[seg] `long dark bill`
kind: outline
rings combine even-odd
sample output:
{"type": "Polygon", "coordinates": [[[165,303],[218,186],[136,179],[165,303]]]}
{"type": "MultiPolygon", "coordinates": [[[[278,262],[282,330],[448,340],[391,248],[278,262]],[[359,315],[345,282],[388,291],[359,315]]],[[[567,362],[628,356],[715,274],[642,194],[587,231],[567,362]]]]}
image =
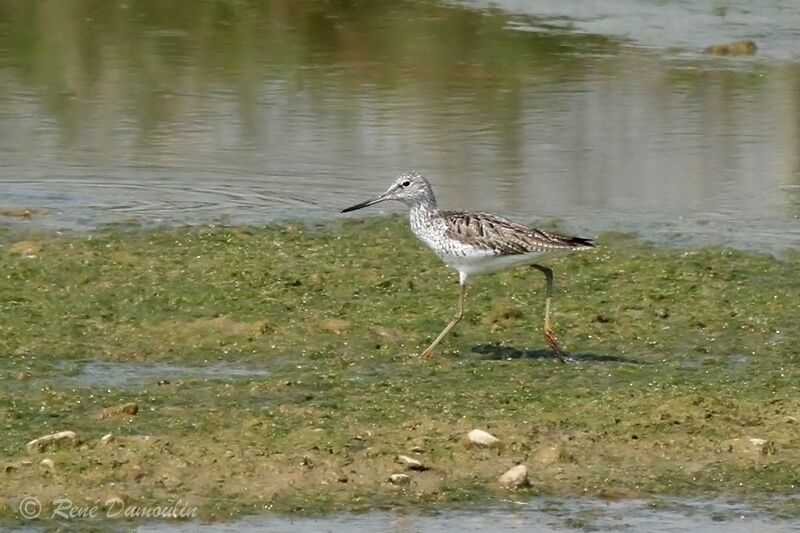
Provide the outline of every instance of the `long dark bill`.
{"type": "Polygon", "coordinates": [[[369,206],[384,200],[384,194],[374,198],[347,208],[343,209],[340,213],[345,213],[360,209],[369,206]]]}

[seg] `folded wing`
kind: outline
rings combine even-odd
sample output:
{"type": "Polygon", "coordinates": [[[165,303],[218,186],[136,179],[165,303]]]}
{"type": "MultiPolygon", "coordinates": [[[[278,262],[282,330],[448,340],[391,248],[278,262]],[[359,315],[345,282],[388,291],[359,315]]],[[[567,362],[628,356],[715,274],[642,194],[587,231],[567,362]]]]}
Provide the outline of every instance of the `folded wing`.
{"type": "Polygon", "coordinates": [[[592,248],[596,244],[590,239],[563,235],[528,227],[489,213],[443,212],[442,214],[446,222],[446,235],[465,244],[491,252],[495,255],[501,256],[527,254],[534,252],[548,252],[566,250],[578,250],[592,248]]]}

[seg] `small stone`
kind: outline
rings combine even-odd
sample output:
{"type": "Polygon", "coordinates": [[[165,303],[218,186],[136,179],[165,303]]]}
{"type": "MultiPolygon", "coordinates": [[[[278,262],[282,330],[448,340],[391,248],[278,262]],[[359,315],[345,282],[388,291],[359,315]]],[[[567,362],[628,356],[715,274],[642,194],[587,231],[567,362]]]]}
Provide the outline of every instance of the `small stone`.
{"type": "Polygon", "coordinates": [[[477,445],[490,447],[498,445],[501,442],[496,437],[485,431],[478,429],[474,429],[468,433],[467,437],[470,442],[477,445]]]}
{"type": "Polygon", "coordinates": [[[100,443],[104,445],[109,445],[115,442],[116,438],[113,434],[110,433],[105,435],[100,439],[100,443]]]}
{"type": "Polygon", "coordinates": [[[391,484],[401,486],[410,484],[411,478],[406,474],[393,474],[389,476],[389,481],[391,484]]]}
{"type": "Polygon", "coordinates": [[[519,464],[506,471],[499,479],[499,483],[505,488],[510,490],[528,486],[529,483],[528,478],[527,468],[524,464],[519,464]]]}
{"type": "Polygon", "coordinates": [[[46,458],[41,461],[40,460],[39,466],[48,470],[53,470],[55,469],[55,465],[53,460],[49,458],[46,458]]]}
{"type": "Polygon", "coordinates": [[[398,455],[396,459],[398,463],[405,465],[409,470],[423,471],[430,469],[418,460],[404,455],[398,455]]]}
{"type": "Polygon", "coordinates": [[[30,451],[37,451],[41,452],[53,445],[58,446],[75,447],[80,444],[80,440],[77,434],[72,431],[62,431],[59,432],[43,436],[33,440],[27,443],[26,448],[30,451]]]}

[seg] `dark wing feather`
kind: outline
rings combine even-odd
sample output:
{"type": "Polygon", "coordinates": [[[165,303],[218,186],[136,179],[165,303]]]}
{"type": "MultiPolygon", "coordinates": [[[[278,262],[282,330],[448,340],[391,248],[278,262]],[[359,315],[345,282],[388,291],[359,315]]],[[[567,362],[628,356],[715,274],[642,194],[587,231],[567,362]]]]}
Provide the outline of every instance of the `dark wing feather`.
{"type": "Polygon", "coordinates": [[[589,239],[562,235],[524,226],[493,214],[478,212],[442,212],[447,226],[446,233],[448,237],[498,255],[516,255],[534,252],[546,252],[564,250],[576,250],[594,247],[595,243],[589,239]]]}

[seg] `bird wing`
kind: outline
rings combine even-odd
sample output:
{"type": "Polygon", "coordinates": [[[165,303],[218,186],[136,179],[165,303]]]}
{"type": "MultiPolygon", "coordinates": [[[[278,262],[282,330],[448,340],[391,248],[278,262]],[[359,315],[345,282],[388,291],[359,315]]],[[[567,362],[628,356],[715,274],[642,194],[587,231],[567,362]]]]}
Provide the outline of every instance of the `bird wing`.
{"type": "Polygon", "coordinates": [[[561,250],[584,249],[596,246],[592,240],[553,233],[525,226],[493,214],[480,212],[443,212],[442,215],[446,222],[446,235],[450,238],[497,255],[517,255],[538,252],[548,252],[561,250]]]}

